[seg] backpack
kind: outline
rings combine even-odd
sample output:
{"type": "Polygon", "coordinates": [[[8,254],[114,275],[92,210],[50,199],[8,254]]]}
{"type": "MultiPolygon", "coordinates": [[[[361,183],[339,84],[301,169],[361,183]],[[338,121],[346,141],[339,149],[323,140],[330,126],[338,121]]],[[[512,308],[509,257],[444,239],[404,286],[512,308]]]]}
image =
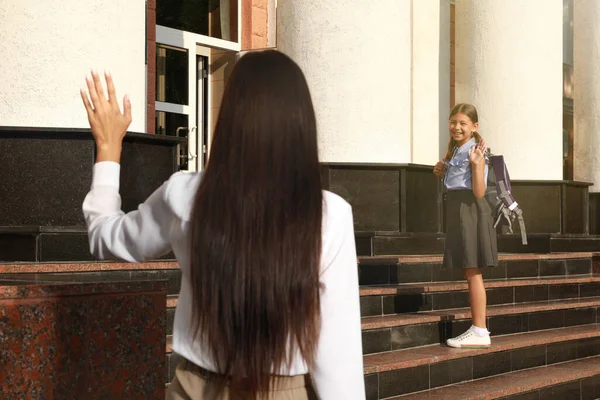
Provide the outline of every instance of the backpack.
{"type": "Polygon", "coordinates": [[[522,242],[523,245],[527,245],[527,237],[524,219],[522,210],[512,195],[511,190],[510,176],[502,155],[493,155],[488,151],[488,167],[487,188],[485,193],[485,197],[489,204],[492,211],[492,215],[494,222],[494,227],[506,225],[509,233],[513,233],[512,226],[513,221],[517,218],[519,223],[522,242]]]}

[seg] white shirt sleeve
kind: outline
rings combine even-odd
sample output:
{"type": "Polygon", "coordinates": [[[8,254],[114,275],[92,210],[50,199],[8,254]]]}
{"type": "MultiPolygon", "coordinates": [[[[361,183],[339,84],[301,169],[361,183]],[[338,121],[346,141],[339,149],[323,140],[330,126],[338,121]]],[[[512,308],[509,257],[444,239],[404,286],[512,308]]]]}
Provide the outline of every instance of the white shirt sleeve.
{"type": "Polygon", "coordinates": [[[351,207],[345,203],[346,207],[333,224],[333,228],[329,233],[331,241],[323,251],[325,267],[320,280],[325,286],[321,296],[322,323],[320,339],[315,368],[311,372],[312,379],[319,398],[325,400],[365,400],[365,387],[364,383],[358,272],[352,213],[351,207]]]}
{"type": "Polygon", "coordinates": [[[157,258],[167,253],[171,248],[169,233],[174,217],[165,200],[166,183],[154,192],[137,210],[125,214],[121,209],[121,198],[119,194],[120,165],[115,162],[99,162],[94,165],[93,176],[91,188],[85,199],[82,207],[88,230],[90,250],[93,255],[100,259],[120,259],[130,262],[139,262],[145,260],[157,258]]]}

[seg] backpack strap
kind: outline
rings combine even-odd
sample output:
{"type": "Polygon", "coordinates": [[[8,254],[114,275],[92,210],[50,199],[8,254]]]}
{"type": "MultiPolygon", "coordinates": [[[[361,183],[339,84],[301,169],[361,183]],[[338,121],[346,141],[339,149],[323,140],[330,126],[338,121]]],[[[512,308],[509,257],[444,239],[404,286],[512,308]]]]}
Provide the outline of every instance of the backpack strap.
{"type": "Polygon", "coordinates": [[[523,213],[520,207],[518,207],[516,211],[519,223],[521,235],[523,245],[528,245],[527,238],[525,224],[524,220],[523,213]]]}
{"type": "MultiPolygon", "coordinates": [[[[507,210],[503,210],[505,216],[509,223],[509,227],[512,233],[512,225],[509,218],[510,212],[514,212],[518,217],[521,234],[522,242],[523,245],[527,245],[527,238],[522,210],[514,198],[511,192],[510,177],[502,155],[491,156],[491,163],[494,170],[496,181],[496,185],[499,190],[498,196],[507,210]]],[[[499,221],[496,221],[496,226],[499,221]]]]}

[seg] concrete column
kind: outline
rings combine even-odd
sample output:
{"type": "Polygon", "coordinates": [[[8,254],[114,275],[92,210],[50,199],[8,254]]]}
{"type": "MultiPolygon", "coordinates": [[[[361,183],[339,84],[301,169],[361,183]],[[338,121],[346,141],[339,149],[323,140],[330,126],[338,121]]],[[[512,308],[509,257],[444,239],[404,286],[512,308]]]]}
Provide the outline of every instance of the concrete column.
{"type": "Polygon", "coordinates": [[[411,163],[432,165],[441,159],[442,154],[447,146],[448,134],[448,116],[450,105],[450,2],[446,0],[413,0],[412,7],[412,144],[411,163]]]}
{"type": "Polygon", "coordinates": [[[114,2],[98,0],[63,0],[59,2],[32,0],[1,0],[0,5],[0,74],[0,124],[8,126],[61,127],[75,128],[88,126],[87,118],[78,92],[85,84],[84,77],[92,67],[99,71],[110,70],[118,86],[118,96],[129,94],[132,100],[133,121],[130,130],[141,132],[145,131],[146,115],[146,77],[145,62],[146,32],[145,25],[146,7],[145,0],[133,0],[114,2]]]}
{"type": "Polygon", "coordinates": [[[411,162],[411,131],[412,123],[411,100],[411,0],[379,0],[375,2],[364,0],[350,2],[346,0],[278,0],[277,37],[277,47],[298,62],[308,79],[317,115],[320,140],[321,162],[361,162],[400,163],[411,162]]]}
{"type": "Polygon", "coordinates": [[[562,178],[562,36],[563,2],[559,0],[456,0],[456,102],[474,103],[479,113],[480,132],[495,154],[504,154],[512,179],[556,180],[562,178]]]}
{"type": "Polygon", "coordinates": [[[600,192],[600,80],[598,76],[598,65],[600,65],[600,3],[596,0],[575,0],[574,5],[574,142],[574,179],[595,183],[589,190],[595,192],[600,192]]]}

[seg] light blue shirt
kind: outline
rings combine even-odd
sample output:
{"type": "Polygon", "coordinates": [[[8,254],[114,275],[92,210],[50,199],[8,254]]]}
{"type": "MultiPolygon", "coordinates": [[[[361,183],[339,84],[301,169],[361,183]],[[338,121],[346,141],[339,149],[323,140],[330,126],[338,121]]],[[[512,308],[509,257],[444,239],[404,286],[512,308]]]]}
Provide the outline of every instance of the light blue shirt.
{"type": "MultiPolygon", "coordinates": [[[[472,172],[469,158],[471,149],[472,149],[477,145],[474,137],[461,146],[456,148],[452,157],[451,160],[445,163],[447,169],[444,178],[444,184],[447,190],[472,190],[472,172]]],[[[484,171],[484,181],[487,186],[488,166],[488,157],[486,153],[485,157],[486,161],[484,171]]]]}

